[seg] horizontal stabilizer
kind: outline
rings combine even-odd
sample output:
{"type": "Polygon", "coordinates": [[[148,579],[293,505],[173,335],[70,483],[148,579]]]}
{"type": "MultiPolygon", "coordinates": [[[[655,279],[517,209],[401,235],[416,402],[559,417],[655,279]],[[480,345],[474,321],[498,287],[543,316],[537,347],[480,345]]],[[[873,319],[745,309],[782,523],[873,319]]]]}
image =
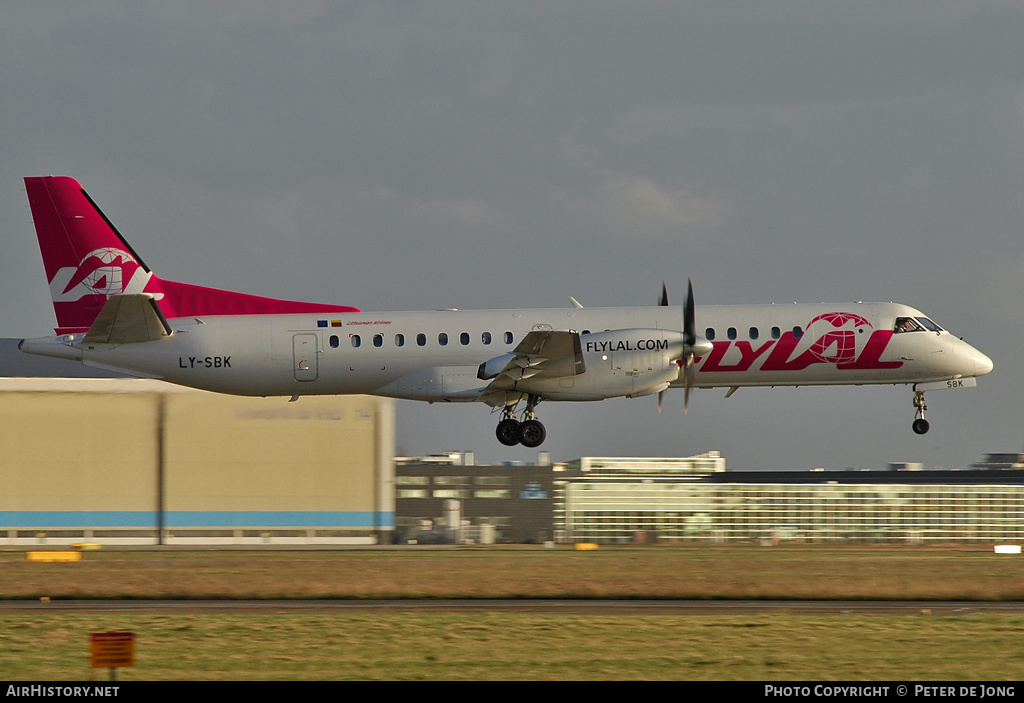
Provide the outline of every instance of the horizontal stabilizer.
{"type": "Polygon", "coordinates": [[[82,341],[86,344],[123,344],[155,341],[171,335],[171,330],[167,321],[153,296],[149,294],[128,294],[111,296],[98,315],[82,341]]]}

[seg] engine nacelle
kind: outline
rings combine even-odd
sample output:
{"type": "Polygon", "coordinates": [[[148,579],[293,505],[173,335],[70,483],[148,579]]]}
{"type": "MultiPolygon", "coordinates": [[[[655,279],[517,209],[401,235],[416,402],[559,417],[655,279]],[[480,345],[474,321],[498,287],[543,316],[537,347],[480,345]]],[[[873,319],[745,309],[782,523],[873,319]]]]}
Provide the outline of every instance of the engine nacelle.
{"type": "Polygon", "coordinates": [[[490,380],[496,377],[505,367],[510,362],[517,357],[511,353],[507,353],[491,359],[481,364],[478,369],[477,378],[481,380],[490,380]]]}

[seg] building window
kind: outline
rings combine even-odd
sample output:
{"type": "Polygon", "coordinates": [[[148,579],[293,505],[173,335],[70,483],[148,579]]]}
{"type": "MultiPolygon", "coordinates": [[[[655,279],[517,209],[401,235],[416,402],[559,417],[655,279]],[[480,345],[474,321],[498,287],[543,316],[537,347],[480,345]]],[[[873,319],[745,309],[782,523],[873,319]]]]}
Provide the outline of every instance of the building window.
{"type": "Polygon", "coordinates": [[[419,498],[429,498],[429,491],[422,489],[396,489],[396,498],[400,499],[419,498]]]}
{"type": "Polygon", "coordinates": [[[411,475],[407,476],[395,476],[395,485],[429,485],[431,479],[427,476],[418,476],[411,475]]]}
{"type": "Polygon", "coordinates": [[[448,498],[463,499],[469,497],[469,491],[464,489],[434,489],[432,492],[432,498],[448,498]]]}
{"type": "Polygon", "coordinates": [[[511,476],[477,476],[474,479],[474,485],[495,486],[511,486],[511,476]]]}

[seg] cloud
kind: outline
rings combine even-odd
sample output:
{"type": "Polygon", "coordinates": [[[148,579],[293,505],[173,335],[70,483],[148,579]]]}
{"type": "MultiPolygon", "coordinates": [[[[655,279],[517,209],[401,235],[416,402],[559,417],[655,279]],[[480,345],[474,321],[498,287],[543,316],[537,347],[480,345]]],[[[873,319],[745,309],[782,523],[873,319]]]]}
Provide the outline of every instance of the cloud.
{"type": "Polygon", "coordinates": [[[714,197],[700,197],[685,189],[666,187],[650,179],[628,175],[610,174],[602,187],[602,194],[611,200],[615,209],[620,211],[622,218],[627,221],[647,221],[657,224],[665,224],[684,229],[693,229],[715,227],[720,223],[726,210],[724,204],[714,197]]]}

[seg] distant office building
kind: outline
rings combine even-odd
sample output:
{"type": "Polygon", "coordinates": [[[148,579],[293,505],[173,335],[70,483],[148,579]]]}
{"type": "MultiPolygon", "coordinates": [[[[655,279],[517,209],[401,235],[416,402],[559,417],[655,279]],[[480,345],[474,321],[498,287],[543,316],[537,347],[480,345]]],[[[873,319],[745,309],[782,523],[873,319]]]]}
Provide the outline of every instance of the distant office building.
{"type": "Polygon", "coordinates": [[[552,539],[552,498],[553,476],[548,453],[542,451],[536,465],[476,465],[471,452],[462,455],[453,453],[423,457],[397,457],[395,464],[395,538],[402,543],[463,542],[485,543],[498,542],[544,542],[552,539]],[[451,501],[457,501],[457,509],[453,510],[451,501]]]}
{"type": "Polygon", "coordinates": [[[988,453],[983,461],[977,462],[971,465],[971,469],[991,469],[995,470],[1018,469],[1024,469],[1024,453],[988,453]]]}
{"type": "Polygon", "coordinates": [[[987,541],[1024,540],[1024,470],[926,471],[857,471],[726,472],[723,458],[713,453],[679,459],[585,458],[569,464],[556,482],[554,514],[556,538],[566,541],[625,542],[642,540],[659,543],[769,539],[900,541],[987,541]]]}

